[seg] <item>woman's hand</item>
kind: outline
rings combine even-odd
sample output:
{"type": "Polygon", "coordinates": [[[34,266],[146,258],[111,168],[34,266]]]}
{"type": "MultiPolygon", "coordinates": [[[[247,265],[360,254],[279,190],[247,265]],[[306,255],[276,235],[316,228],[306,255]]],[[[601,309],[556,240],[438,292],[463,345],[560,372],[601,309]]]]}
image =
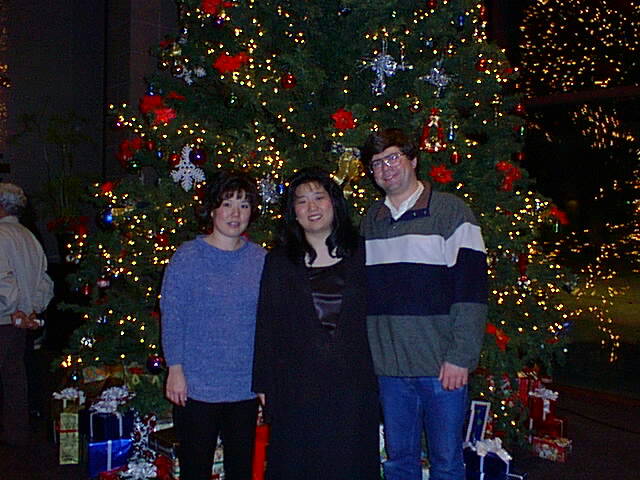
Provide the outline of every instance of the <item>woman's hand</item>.
{"type": "Polygon", "coordinates": [[[182,365],[178,364],[179,365],[173,365],[169,367],[169,372],[166,384],[166,398],[173,403],[180,406],[185,406],[187,397],[187,383],[183,372],[182,365]]]}

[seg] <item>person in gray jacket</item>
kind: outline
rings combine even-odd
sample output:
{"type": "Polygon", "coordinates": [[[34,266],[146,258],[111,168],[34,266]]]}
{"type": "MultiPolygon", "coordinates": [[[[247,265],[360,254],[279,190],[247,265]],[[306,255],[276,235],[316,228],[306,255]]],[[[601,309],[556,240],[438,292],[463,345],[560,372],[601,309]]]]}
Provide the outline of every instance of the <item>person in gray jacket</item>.
{"type": "Polygon", "coordinates": [[[3,400],[3,442],[16,446],[25,446],[29,441],[27,381],[24,359],[26,329],[38,329],[42,323],[36,316],[45,310],[53,295],[53,282],[46,273],[47,263],[43,248],[33,234],[25,227],[19,223],[18,217],[26,205],[26,196],[21,188],[11,183],[0,183],[0,378],[2,382],[3,400]]]}

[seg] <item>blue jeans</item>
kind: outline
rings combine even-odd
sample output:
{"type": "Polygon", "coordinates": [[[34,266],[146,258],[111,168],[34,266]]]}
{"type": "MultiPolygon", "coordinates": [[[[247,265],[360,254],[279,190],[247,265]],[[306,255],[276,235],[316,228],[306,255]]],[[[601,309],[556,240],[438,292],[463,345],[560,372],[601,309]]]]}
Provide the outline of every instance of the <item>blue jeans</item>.
{"type": "Polygon", "coordinates": [[[421,439],[423,428],[426,432],[430,470],[430,480],[464,480],[465,475],[462,451],[464,421],[466,416],[467,396],[467,386],[451,391],[444,390],[438,377],[396,377],[378,376],[384,419],[386,448],[388,459],[383,465],[386,480],[421,480],[421,439]]]}

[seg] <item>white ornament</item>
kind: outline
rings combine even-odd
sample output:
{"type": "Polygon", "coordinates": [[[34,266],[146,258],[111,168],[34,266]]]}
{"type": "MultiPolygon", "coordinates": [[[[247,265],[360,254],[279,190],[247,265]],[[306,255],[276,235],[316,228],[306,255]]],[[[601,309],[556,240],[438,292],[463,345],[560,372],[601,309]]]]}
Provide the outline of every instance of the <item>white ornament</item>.
{"type": "Polygon", "coordinates": [[[181,160],[174,170],[170,174],[175,183],[179,183],[185,191],[190,191],[196,183],[202,182],[206,179],[204,171],[200,168],[194,165],[189,159],[189,155],[192,149],[186,144],[181,151],[181,160]]]}

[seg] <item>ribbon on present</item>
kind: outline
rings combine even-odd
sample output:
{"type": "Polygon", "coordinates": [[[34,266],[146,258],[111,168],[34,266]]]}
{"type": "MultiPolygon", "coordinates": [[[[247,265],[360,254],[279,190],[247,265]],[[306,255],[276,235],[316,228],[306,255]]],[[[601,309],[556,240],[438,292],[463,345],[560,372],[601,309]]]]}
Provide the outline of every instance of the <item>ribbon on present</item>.
{"type": "Polygon", "coordinates": [[[508,464],[512,458],[508,452],[502,447],[502,442],[500,438],[494,438],[492,439],[488,439],[480,440],[476,441],[474,445],[470,445],[470,448],[476,452],[480,457],[484,457],[491,452],[495,454],[506,463],[508,464]]]}
{"type": "Polygon", "coordinates": [[[538,398],[542,399],[543,404],[542,419],[545,422],[547,415],[551,413],[551,402],[556,401],[558,397],[558,393],[544,387],[540,387],[533,391],[528,393],[531,397],[538,398]]]}
{"type": "Polygon", "coordinates": [[[53,398],[58,400],[62,400],[63,405],[63,409],[67,409],[67,403],[72,402],[76,402],[80,405],[84,405],[86,398],[85,393],[77,388],[73,387],[69,387],[57,392],[52,393],[53,398]]]}

